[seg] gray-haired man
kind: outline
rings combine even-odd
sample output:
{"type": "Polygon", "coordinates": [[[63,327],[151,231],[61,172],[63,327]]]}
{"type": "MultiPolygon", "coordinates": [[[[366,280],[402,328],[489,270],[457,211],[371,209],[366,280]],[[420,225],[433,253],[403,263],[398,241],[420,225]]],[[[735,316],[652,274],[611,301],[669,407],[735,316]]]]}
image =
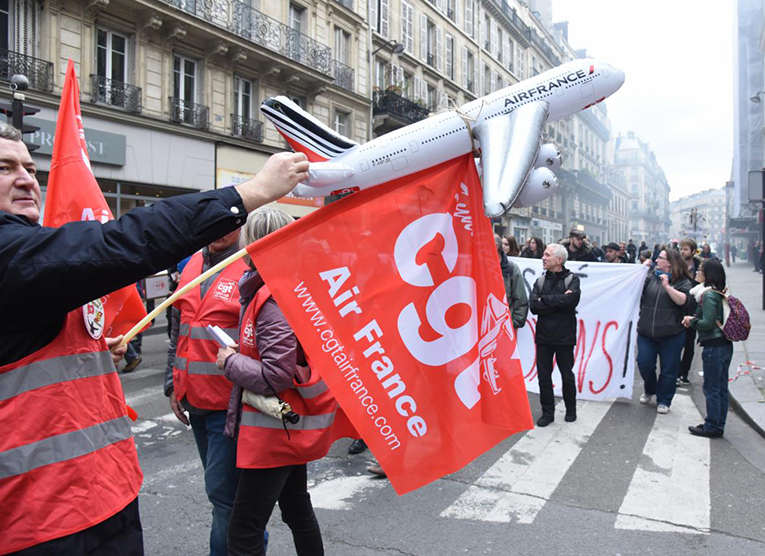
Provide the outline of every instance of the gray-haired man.
{"type": "Polygon", "coordinates": [[[581,297],[579,278],[564,267],[568,254],[566,248],[559,244],[554,244],[547,247],[542,258],[543,266],[546,272],[535,282],[530,299],[530,311],[538,317],[536,329],[537,362],[540,399],[543,413],[537,422],[537,426],[544,427],[553,422],[555,405],[552,380],[553,362],[555,358],[562,377],[562,388],[566,412],[565,421],[570,422],[576,421],[576,388],[573,370],[577,326],[576,309],[581,297]]]}

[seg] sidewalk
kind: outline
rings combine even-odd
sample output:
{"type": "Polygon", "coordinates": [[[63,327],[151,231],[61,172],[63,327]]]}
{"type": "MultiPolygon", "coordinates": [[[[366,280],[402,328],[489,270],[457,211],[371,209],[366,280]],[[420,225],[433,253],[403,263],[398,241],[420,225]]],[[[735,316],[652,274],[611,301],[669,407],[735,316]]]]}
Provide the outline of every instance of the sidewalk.
{"type": "Polygon", "coordinates": [[[730,377],[734,378],[739,372],[751,371],[749,375],[740,374],[729,386],[731,397],[731,405],[760,435],[765,436],[765,312],[762,308],[762,285],[763,275],[753,272],[753,266],[747,262],[737,262],[726,269],[728,286],[731,294],[741,300],[746,307],[751,319],[752,329],[749,339],[745,342],[734,343],[734,352],[730,370],[730,377]],[[763,369],[751,369],[747,361],[763,369]]]}

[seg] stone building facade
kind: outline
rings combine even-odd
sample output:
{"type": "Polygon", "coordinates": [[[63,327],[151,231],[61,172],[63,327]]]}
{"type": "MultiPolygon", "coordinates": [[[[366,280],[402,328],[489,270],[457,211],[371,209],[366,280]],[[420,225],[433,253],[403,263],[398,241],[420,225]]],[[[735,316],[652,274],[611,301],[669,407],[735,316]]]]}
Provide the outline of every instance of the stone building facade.
{"type": "MultiPolygon", "coordinates": [[[[240,182],[257,172],[269,155],[288,147],[272,125],[265,123],[257,108],[264,99],[278,94],[287,95],[313,115],[359,143],[370,138],[369,32],[365,0],[293,0],[286,2],[219,0],[208,2],[200,0],[10,0],[6,16],[0,22],[8,30],[0,47],[0,81],[18,72],[30,76],[31,85],[26,102],[42,108],[36,143],[49,143],[68,60],[74,60],[80,84],[85,133],[97,143],[94,148],[114,155],[99,158],[99,152],[91,152],[95,173],[115,214],[162,197],[192,190],[204,190],[240,182]]],[[[284,199],[284,209],[298,217],[311,211],[319,202],[284,199]]],[[[44,185],[51,154],[45,147],[35,154],[44,185]]],[[[10,94],[3,86],[0,95],[10,94]]]]}

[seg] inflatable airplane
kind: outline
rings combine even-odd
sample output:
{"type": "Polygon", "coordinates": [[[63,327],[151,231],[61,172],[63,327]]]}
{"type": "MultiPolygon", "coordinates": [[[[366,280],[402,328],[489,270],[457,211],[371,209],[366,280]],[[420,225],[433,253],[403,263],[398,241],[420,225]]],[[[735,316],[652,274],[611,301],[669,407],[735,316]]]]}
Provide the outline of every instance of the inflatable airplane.
{"type": "Polygon", "coordinates": [[[553,170],[561,166],[560,150],[553,143],[541,144],[546,122],[561,119],[599,103],[619,89],[624,82],[624,73],[612,66],[589,58],[566,63],[534,77],[466,104],[459,109],[441,113],[384,135],[361,145],[338,134],[283,96],[268,98],[260,109],[295,150],[306,154],[310,162],[308,183],[298,184],[292,193],[299,197],[316,197],[364,189],[417,172],[470,152],[480,151],[486,215],[492,217],[505,213],[509,208],[534,205],[550,195],[559,184],[553,170]]]}

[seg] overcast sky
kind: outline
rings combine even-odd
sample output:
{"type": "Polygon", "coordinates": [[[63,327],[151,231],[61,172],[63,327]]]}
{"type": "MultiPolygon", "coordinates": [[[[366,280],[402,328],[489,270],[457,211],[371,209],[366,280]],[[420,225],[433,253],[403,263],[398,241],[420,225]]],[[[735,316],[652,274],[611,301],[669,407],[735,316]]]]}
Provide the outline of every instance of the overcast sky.
{"type": "Polygon", "coordinates": [[[626,75],[625,85],[606,101],[614,135],[632,130],[653,149],[671,187],[670,200],[706,189],[722,187],[730,179],[733,129],[733,27],[735,2],[702,0],[553,0],[553,21],[569,21],[569,42],[574,49],[586,48],[589,56],[605,61],[624,70],[626,75]]]}

